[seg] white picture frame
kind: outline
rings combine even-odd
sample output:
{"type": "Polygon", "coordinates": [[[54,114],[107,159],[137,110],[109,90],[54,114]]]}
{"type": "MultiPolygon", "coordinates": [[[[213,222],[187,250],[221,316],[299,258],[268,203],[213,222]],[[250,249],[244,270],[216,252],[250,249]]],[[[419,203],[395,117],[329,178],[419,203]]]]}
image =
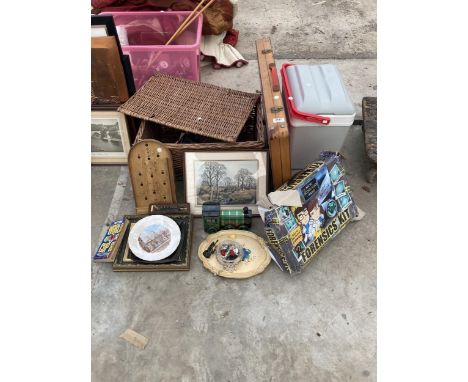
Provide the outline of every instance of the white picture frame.
{"type": "Polygon", "coordinates": [[[91,111],[91,164],[128,164],[128,153],[130,149],[130,144],[127,125],[125,115],[117,111],[91,111]]]}
{"type": "Polygon", "coordinates": [[[223,209],[238,209],[246,206],[251,209],[253,214],[258,215],[257,202],[266,196],[268,184],[268,156],[266,151],[231,151],[199,152],[185,152],[184,165],[186,202],[190,204],[191,213],[198,216],[202,214],[202,203],[209,200],[219,201],[223,209]]]}

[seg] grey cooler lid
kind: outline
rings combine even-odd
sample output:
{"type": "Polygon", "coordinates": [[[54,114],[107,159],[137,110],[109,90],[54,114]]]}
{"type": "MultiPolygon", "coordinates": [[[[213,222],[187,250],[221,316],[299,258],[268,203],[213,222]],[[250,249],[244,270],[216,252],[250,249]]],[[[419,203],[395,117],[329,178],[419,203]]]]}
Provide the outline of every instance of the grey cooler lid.
{"type": "Polygon", "coordinates": [[[329,64],[321,65],[292,65],[286,68],[286,71],[295,106],[300,112],[312,114],[318,114],[351,115],[355,113],[354,107],[345,87],[339,72],[335,65],[329,64]]]}

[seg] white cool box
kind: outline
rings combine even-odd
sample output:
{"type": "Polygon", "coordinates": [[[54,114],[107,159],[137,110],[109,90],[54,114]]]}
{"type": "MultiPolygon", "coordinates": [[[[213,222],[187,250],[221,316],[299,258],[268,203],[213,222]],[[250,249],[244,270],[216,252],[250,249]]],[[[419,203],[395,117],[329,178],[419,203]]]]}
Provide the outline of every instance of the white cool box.
{"type": "Polygon", "coordinates": [[[335,65],[328,64],[320,65],[300,65],[284,64],[281,71],[283,84],[283,93],[288,114],[290,130],[290,140],[291,166],[293,170],[303,169],[308,164],[318,159],[320,151],[340,151],[344,142],[350,127],[354,123],[355,110],[352,102],[347,92],[340,75],[335,65]]]}

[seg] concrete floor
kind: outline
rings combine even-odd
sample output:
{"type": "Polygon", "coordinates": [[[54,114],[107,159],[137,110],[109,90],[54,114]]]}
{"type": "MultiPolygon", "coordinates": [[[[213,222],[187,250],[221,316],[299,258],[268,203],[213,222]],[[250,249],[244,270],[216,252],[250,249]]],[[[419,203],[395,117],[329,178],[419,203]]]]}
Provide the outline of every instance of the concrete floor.
{"type": "MultiPolygon", "coordinates": [[[[361,127],[353,126],[343,149],[345,164],[357,203],[368,214],[362,221],[351,224],[319,254],[303,273],[295,277],[282,273],[273,261],[264,273],[253,278],[239,281],[217,278],[204,269],[196,256],[198,245],[204,237],[200,219],[195,219],[195,230],[192,242],[192,264],[190,272],[170,273],[113,273],[111,265],[92,263],[92,377],[94,381],[376,381],[376,185],[366,184],[365,177],[368,165],[365,155],[361,127]],[[148,346],[141,351],[118,337],[127,328],[131,328],[149,338],[148,346]]],[[[241,32],[239,49],[250,62],[245,68],[214,71],[209,67],[202,68],[202,81],[247,91],[260,90],[254,42],[256,38],[271,34],[276,57],[304,62],[332,62],[338,65],[347,84],[360,118],[360,102],[362,97],[376,94],[375,2],[371,0],[360,1],[240,0],[236,26],[241,32]]],[[[92,166],[92,202],[91,253],[95,248],[107,220],[135,212],[131,187],[126,166],[92,166]]],[[[253,231],[263,236],[261,220],[255,219],[253,231]]],[[[180,186],[177,197],[182,201],[184,191],[180,186]]]]}

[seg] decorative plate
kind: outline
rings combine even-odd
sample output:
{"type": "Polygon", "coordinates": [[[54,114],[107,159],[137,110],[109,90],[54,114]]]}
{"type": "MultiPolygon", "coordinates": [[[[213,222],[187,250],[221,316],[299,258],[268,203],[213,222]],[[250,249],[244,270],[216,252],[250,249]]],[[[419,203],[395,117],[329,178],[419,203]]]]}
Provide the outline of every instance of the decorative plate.
{"type": "Polygon", "coordinates": [[[263,239],[251,232],[242,230],[222,230],[214,234],[208,235],[206,239],[201,242],[198,251],[198,257],[202,262],[204,267],[216,275],[228,278],[234,278],[239,279],[252,277],[264,271],[271,261],[266,245],[263,239]],[[242,257],[242,261],[236,264],[234,268],[223,266],[217,258],[217,251],[219,246],[226,242],[234,242],[243,248],[242,257]],[[205,250],[209,250],[210,244],[215,243],[212,247],[212,255],[207,259],[203,254],[205,250]]]}
{"type": "Polygon", "coordinates": [[[146,261],[155,261],[163,259],[171,255],[178,247],[181,237],[180,229],[176,222],[166,216],[160,215],[150,215],[138,221],[131,230],[128,239],[129,246],[133,254],[139,258],[146,261]]]}

